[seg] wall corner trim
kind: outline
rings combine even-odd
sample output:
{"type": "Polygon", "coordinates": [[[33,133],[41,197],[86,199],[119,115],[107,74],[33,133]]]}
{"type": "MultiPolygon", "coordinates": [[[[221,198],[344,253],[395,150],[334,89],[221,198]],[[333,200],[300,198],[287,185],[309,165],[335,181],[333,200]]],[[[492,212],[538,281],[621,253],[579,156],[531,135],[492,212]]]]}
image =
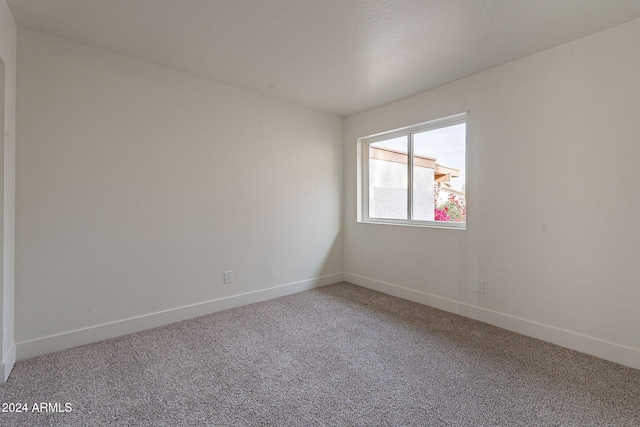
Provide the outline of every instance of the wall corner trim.
{"type": "Polygon", "coordinates": [[[16,361],[16,345],[12,344],[9,350],[2,361],[2,363],[0,366],[0,370],[2,373],[2,378],[0,378],[0,383],[6,383],[16,361]]]}

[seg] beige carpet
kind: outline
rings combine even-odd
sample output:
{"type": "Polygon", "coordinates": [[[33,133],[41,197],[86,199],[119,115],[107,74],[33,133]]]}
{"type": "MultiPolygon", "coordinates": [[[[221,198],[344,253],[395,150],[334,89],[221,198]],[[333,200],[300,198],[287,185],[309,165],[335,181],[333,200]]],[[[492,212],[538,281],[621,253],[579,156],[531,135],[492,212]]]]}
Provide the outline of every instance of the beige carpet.
{"type": "Polygon", "coordinates": [[[0,425],[15,426],[77,425],[82,426],[353,426],[640,426],[640,371],[635,370],[457,316],[345,283],[334,285],[191,320],[16,363],[7,384],[0,386],[0,402],[27,403],[27,413],[0,413],[0,425]],[[42,413],[32,409],[41,402],[46,404],[42,413]]]}

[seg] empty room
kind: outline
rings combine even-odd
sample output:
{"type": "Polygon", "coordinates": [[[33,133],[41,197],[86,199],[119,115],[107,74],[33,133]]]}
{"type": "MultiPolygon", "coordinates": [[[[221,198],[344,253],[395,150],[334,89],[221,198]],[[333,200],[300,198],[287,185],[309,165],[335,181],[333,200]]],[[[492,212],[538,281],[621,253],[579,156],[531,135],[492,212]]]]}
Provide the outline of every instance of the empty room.
{"type": "Polygon", "coordinates": [[[640,3],[632,0],[211,0],[0,0],[0,128],[3,135],[0,236],[2,240],[0,425],[282,426],[640,426],[640,224],[640,3]]]}

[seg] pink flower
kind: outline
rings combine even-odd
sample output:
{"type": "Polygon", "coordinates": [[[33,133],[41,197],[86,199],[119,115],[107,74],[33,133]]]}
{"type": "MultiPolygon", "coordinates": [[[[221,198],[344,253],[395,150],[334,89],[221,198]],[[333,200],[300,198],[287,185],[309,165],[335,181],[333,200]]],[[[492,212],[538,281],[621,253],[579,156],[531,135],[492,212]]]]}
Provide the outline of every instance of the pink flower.
{"type": "Polygon", "coordinates": [[[435,220],[438,221],[450,221],[450,219],[446,211],[447,210],[439,209],[435,209],[435,220]]]}

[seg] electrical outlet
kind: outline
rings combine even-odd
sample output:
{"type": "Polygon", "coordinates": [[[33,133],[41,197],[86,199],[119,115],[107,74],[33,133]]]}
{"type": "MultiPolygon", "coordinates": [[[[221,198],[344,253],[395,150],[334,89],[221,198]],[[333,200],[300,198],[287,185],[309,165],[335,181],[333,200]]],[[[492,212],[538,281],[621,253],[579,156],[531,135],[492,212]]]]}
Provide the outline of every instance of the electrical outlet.
{"type": "Polygon", "coordinates": [[[480,293],[484,293],[484,287],[485,283],[484,280],[476,279],[475,284],[476,285],[475,292],[480,293]]]}
{"type": "Polygon", "coordinates": [[[224,283],[227,284],[233,283],[233,271],[228,271],[224,272],[224,283]]]}

